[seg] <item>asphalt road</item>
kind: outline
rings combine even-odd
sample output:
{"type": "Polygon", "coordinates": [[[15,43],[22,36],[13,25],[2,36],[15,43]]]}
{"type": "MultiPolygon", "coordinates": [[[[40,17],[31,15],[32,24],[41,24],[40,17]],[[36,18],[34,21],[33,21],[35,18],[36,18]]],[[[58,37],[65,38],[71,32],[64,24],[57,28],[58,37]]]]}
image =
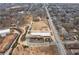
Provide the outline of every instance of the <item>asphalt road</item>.
{"type": "Polygon", "coordinates": [[[62,43],[62,41],[61,41],[57,31],[54,25],[54,23],[53,23],[48,10],[46,6],[45,5],[45,9],[48,17],[49,17],[48,22],[52,32],[54,34],[55,38],[54,42],[55,42],[58,48],[58,52],[62,55],[66,55],[66,51],[64,45],[62,43]]]}

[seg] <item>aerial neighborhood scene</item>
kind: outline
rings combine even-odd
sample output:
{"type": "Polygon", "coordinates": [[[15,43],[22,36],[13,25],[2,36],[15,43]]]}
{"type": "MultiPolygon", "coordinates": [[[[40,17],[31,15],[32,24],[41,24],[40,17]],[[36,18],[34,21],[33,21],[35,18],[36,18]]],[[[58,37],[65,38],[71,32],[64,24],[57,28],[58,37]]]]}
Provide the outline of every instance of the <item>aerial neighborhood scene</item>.
{"type": "Polygon", "coordinates": [[[0,3],[0,55],[79,55],[79,4],[71,3],[73,4],[69,3],[0,3]]]}

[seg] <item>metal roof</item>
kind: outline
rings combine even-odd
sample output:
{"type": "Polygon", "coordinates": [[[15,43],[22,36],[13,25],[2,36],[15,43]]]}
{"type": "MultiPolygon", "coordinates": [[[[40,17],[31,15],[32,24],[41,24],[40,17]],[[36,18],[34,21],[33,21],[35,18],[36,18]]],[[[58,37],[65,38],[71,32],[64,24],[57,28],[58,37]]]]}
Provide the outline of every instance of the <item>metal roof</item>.
{"type": "Polygon", "coordinates": [[[46,36],[50,36],[50,33],[48,32],[32,32],[31,35],[35,35],[46,36]]]}
{"type": "Polygon", "coordinates": [[[0,33],[0,34],[7,33],[11,32],[10,31],[10,29],[4,29],[2,30],[1,28],[0,33]]]}

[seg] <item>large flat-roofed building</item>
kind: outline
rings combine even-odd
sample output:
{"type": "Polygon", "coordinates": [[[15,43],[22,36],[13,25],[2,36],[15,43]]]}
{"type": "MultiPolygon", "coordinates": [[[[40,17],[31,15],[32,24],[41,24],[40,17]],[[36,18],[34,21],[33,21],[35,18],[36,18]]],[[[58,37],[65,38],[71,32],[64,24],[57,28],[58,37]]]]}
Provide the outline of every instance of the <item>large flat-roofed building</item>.
{"type": "Polygon", "coordinates": [[[6,34],[10,33],[10,29],[1,29],[0,31],[0,35],[3,37],[7,35],[6,34]]]}
{"type": "Polygon", "coordinates": [[[35,35],[36,37],[36,35],[41,36],[50,36],[50,33],[48,32],[32,32],[31,35],[35,35]]]}
{"type": "Polygon", "coordinates": [[[51,37],[51,32],[47,22],[45,20],[41,20],[35,21],[35,19],[32,23],[31,28],[29,31],[31,31],[26,35],[26,39],[27,45],[31,46],[29,47],[36,46],[47,46],[51,45],[53,41],[51,37]]]}

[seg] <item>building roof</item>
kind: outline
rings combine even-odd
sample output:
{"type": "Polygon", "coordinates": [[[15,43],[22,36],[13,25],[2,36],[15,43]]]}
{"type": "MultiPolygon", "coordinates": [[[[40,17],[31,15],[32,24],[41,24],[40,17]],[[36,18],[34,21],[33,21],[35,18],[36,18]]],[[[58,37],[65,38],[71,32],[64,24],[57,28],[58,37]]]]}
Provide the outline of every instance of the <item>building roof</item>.
{"type": "Polygon", "coordinates": [[[11,32],[10,31],[10,29],[4,29],[2,30],[1,28],[0,33],[0,34],[7,33],[11,32]]]}
{"type": "Polygon", "coordinates": [[[50,32],[32,32],[31,35],[35,35],[44,36],[50,36],[50,32]]]}

